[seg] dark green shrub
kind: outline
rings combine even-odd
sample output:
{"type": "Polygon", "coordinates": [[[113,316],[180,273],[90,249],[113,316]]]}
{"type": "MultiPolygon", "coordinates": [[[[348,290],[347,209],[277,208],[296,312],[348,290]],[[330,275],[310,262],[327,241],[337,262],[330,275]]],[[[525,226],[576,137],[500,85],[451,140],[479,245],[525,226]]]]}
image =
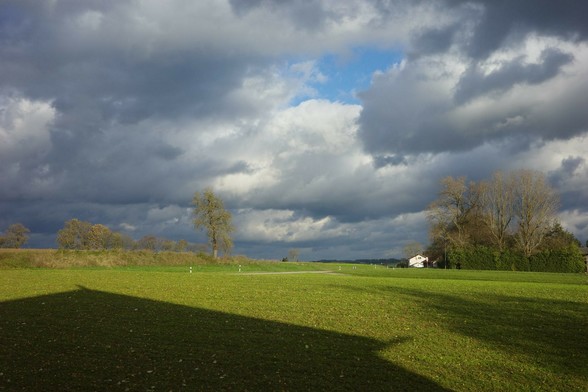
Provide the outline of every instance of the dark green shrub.
{"type": "Polygon", "coordinates": [[[409,262],[407,261],[401,261],[396,264],[395,268],[408,268],[408,266],[409,262]]]}
{"type": "Polygon", "coordinates": [[[530,270],[539,272],[555,272],[572,273],[583,272],[585,267],[584,260],[579,248],[575,245],[571,245],[563,248],[546,250],[533,255],[529,258],[530,270]]]}
{"type": "Polygon", "coordinates": [[[546,272],[571,273],[583,272],[585,268],[584,260],[579,248],[575,244],[560,248],[545,250],[534,255],[529,258],[525,257],[523,253],[519,251],[509,249],[502,252],[492,248],[483,246],[473,246],[461,248],[455,248],[450,250],[449,257],[451,261],[451,265],[455,267],[459,263],[462,269],[488,270],[523,271],[546,272]]]}
{"type": "Polygon", "coordinates": [[[496,259],[495,251],[491,248],[483,246],[476,246],[474,247],[467,247],[456,249],[452,249],[450,252],[451,265],[455,266],[459,263],[462,269],[487,270],[496,270],[496,264],[495,257],[496,259]]]}
{"type": "Polygon", "coordinates": [[[495,250],[494,254],[495,260],[496,269],[503,271],[508,271],[512,270],[513,258],[517,256],[511,250],[506,250],[502,252],[495,250]]]}
{"type": "Polygon", "coordinates": [[[514,271],[530,271],[530,268],[529,259],[526,257],[521,253],[516,252],[512,252],[511,265],[511,270],[514,271]]]}
{"type": "Polygon", "coordinates": [[[460,249],[455,248],[448,250],[448,267],[450,268],[458,264],[458,263],[461,264],[462,268],[464,268],[465,262],[467,258],[466,251],[465,249],[460,249]]]}

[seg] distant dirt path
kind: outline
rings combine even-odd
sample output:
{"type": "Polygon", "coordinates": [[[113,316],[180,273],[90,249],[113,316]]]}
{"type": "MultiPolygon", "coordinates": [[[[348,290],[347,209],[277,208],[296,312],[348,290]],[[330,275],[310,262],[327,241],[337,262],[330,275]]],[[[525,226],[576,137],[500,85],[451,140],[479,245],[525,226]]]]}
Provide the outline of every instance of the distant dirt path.
{"type": "Polygon", "coordinates": [[[341,274],[331,270],[327,270],[323,271],[297,271],[275,272],[240,272],[235,274],[242,275],[260,275],[293,274],[335,274],[339,275],[341,274]]]}

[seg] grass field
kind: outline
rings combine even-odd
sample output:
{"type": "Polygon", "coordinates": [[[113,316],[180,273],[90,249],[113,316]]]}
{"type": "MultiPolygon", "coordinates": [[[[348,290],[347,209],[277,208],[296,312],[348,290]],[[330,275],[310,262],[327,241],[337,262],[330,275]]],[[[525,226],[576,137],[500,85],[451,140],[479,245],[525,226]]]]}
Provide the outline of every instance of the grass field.
{"type": "Polygon", "coordinates": [[[155,390],[159,391],[200,390],[356,390],[563,391],[587,391],[588,382],[588,279],[586,275],[437,270],[403,270],[378,267],[323,264],[257,263],[243,265],[239,273],[237,264],[194,266],[191,274],[186,266],[58,269],[0,269],[0,390],[155,390]],[[317,273],[281,274],[280,271],[333,270],[333,274],[317,273]]]}

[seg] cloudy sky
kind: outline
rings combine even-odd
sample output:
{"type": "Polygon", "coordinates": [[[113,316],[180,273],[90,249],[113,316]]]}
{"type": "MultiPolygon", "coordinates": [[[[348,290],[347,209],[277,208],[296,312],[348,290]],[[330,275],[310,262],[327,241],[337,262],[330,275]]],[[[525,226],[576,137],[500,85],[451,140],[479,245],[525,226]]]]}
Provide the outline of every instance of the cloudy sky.
{"type": "Polygon", "coordinates": [[[300,250],[301,259],[402,257],[405,243],[429,241],[424,209],[437,195],[440,179],[448,175],[480,180],[497,170],[528,168],[543,171],[561,194],[561,223],[584,242],[588,235],[588,2],[573,0],[462,1],[406,0],[109,0],[0,0],[0,232],[18,221],[31,229],[30,247],[55,247],[55,233],[72,217],[103,224],[137,238],[147,234],[202,243],[206,238],[192,227],[191,202],[194,192],[212,186],[232,212],[237,228],[234,253],[257,258],[282,259],[292,247],[300,250]]]}

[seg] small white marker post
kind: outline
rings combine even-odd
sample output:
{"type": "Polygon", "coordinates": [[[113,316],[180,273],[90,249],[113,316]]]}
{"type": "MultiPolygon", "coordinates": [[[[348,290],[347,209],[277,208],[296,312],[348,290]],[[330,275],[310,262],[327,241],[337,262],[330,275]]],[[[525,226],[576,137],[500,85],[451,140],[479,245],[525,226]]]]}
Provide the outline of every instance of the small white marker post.
{"type": "Polygon", "coordinates": [[[189,268],[189,272],[191,275],[192,271],[192,266],[190,266],[189,268]]]}
{"type": "Polygon", "coordinates": [[[241,272],[241,265],[239,265],[239,272],[241,272]]]}

